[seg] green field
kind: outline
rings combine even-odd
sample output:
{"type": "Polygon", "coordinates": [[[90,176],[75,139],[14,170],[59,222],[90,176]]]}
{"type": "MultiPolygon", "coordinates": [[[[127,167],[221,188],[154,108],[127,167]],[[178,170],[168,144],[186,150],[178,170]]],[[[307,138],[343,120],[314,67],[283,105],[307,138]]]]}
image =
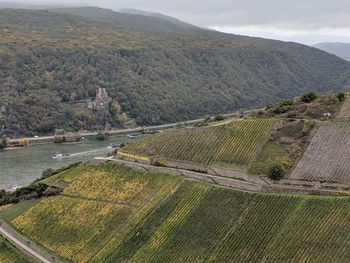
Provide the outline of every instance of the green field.
{"type": "Polygon", "coordinates": [[[140,172],[132,169],[110,164],[104,164],[99,166],[83,165],[52,178],[51,181],[65,181],[71,185],[64,191],[64,195],[46,199],[11,222],[26,235],[46,247],[75,262],[348,262],[350,237],[350,198],[335,198],[307,197],[270,194],[255,194],[239,192],[202,183],[184,180],[175,176],[140,172]]]}
{"type": "Polygon", "coordinates": [[[181,160],[205,164],[227,164],[239,166],[248,166],[254,159],[268,139],[268,136],[276,123],[274,119],[258,119],[252,120],[234,121],[228,124],[216,127],[192,128],[176,130],[147,138],[143,141],[128,145],[122,149],[125,152],[176,160],[181,160]]]}
{"type": "Polygon", "coordinates": [[[0,262],[3,263],[28,263],[32,262],[32,261],[22,254],[14,247],[0,236],[0,262]]]}

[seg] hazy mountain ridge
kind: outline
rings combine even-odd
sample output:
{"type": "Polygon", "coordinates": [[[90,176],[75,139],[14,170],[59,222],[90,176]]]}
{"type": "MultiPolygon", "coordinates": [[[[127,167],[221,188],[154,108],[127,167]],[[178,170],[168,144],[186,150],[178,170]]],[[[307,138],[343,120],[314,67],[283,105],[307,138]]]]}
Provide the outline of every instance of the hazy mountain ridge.
{"type": "Polygon", "coordinates": [[[126,27],[148,32],[152,32],[175,33],[188,33],[192,31],[200,30],[200,28],[194,26],[183,22],[182,21],[158,14],[146,12],[144,11],[132,9],[127,9],[122,12],[117,12],[110,9],[106,9],[94,7],[77,7],[75,8],[59,8],[51,9],[52,12],[65,14],[76,15],[91,19],[99,22],[108,24],[114,26],[126,27]]]}
{"type": "Polygon", "coordinates": [[[332,42],[324,42],[326,43],[321,43],[314,45],[314,47],[335,55],[348,61],[350,61],[350,43],[332,42]]]}
{"type": "MultiPolygon", "coordinates": [[[[196,118],[201,116],[257,107],[280,99],[294,96],[309,91],[322,93],[332,90],[344,90],[349,83],[350,63],[317,49],[298,44],[232,35],[202,30],[198,33],[174,32],[157,32],[156,27],[151,31],[139,30],[119,24],[103,23],[83,17],[48,11],[12,10],[0,10],[0,69],[2,73],[0,83],[8,83],[0,87],[0,123],[5,133],[51,133],[55,127],[70,130],[103,128],[106,122],[117,128],[125,124],[125,114],[139,125],[158,124],[196,118]],[[98,88],[106,88],[115,103],[116,107],[102,115],[84,109],[71,107],[72,102],[94,97],[98,88]]],[[[143,16],[128,15],[128,19],[143,19],[143,16]]]]}
{"type": "Polygon", "coordinates": [[[123,9],[119,10],[119,12],[124,13],[136,15],[140,15],[152,17],[159,18],[166,20],[172,23],[184,27],[182,28],[195,29],[199,29],[199,28],[191,24],[187,23],[175,18],[161,14],[161,13],[152,12],[136,9],[128,8],[123,9]]]}

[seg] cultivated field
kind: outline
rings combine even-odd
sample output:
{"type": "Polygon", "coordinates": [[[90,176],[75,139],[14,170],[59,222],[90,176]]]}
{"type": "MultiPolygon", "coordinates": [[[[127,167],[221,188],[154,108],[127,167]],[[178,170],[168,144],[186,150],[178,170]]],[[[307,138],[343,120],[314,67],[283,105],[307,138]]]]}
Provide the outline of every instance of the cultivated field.
{"type": "Polygon", "coordinates": [[[28,259],[15,248],[10,244],[6,241],[0,237],[0,262],[3,263],[29,263],[32,262],[28,259]]]}
{"type": "Polygon", "coordinates": [[[13,224],[22,232],[38,243],[66,258],[75,262],[85,262],[100,250],[110,238],[125,231],[127,227],[132,227],[132,222],[140,220],[147,213],[172,190],[176,189],[177,185],[181,179],[176,177],[153,174],[145,174],[128,168],[110,165],[103,165],[98,167],[93,165],[83,165],[54,178],[59,182],[63,180],[70,183],[69,187],[65,189],[63,195],[46,199],[14,220],[13,224]]]}
{"type": "Polygon", "coordinates": [[[347,182],[350,178],[350,123],[324,123],[315,134],[311,142],[303,156],[292,173],[291,177],[309,180],[324,180],[334,182],[347,182]]]}
{"type": "Polygon", "coordinates": [[[191,181],[186,181],[174,176],[139,172],[112,164],[105,164],[101,166],[84,165],[56,177],[55,180],[65,180],[72,184],[65,190],[65,195],[47,199],[12,221],[22,232],[48,248],[76,262],[240,262],[348,262],[349,256],[348,248],[350,243],[350,198],[323,198],[282,195],[244,193],[191,181]]]}
{"type": "Polygon", "coordinates": [[[344,120],[348,120],[349,122],[350,118],[350,97],[346,97],[345,101],[343,105],[344,106],[342,106],[337,118],[340,119],[344,120]]]}
{"type": "Polygon", "coordinates": [[[161,157],[169,159],[189,161],[204,164],[231,164],[241,166],[246,166],[250,164],[267,140],[270,132],[276,123],[274,119],[259,119],[255,120],[251,120],[235,121],[228,124],[216,127],[196,128],[178,130],[150,137],[142,141],[126,146],[122,151],[143,155],[161,157]]]}

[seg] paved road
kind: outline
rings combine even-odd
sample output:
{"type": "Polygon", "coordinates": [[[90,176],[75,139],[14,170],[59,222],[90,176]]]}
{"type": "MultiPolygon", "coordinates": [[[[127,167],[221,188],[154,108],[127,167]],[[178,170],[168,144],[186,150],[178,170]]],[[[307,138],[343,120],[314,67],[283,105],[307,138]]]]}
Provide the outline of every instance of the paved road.
{"type": "MultiPolygon", "coordinates": [[[[128,134],[133,133],[140,132],[144,130],[158,130],[176,127],[182,123],[189,125],[201,122],[205,120],[204,118],[200,119],[199,119],[182,122],[178,122],[169,124],[150,126],[133,128],[129,129],[121,129],[109,131],[110,134],[128,134]]],[[[55,136],[45,136],[41,137],[33,138],[28,138],[31,142],[40,141],[44,141],[53,140],[55,136]]],[[[88,133],[83,133],[79,134],[80,136],[85,137],[89,137],[94,136],[98,134],[98,132],[90,132],[88,133]]],[[[231,117],[235,115],[236,114],[226,114],[223,116],[227,117],[231,117]]],[[[11,139],[10,141],[11,143],[16,142],[19,140],[17,139],[11,139]]]]}
{"type": "Polygon", "coordinates": [[[12,242],[17,246],[15,247],[19,247],[35,258],[41,262],[48,263],[53,263],[54,261],[47,259],[46,256],[36,250],[35,250],[30,247],[26,243],[19,239],[9,231],[6,229],[1,225],[0,226],[0,234],[4,237],[12,242]]]}

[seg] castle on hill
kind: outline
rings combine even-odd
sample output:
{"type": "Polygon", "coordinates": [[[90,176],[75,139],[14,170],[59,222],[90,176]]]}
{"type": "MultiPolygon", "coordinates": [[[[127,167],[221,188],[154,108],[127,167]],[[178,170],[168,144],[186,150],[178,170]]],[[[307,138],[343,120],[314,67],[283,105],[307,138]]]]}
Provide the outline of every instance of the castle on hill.
{"type": "Polygon", "coordinates": [[[90,103],[89,102],[88,108],[98,111],[106,111],[110,109],[110,105],[112,101],[111,97],[109,97],[108,93],[105,88],[99,88],[96,94],[96,97],[94,101],[90,103]]]}

